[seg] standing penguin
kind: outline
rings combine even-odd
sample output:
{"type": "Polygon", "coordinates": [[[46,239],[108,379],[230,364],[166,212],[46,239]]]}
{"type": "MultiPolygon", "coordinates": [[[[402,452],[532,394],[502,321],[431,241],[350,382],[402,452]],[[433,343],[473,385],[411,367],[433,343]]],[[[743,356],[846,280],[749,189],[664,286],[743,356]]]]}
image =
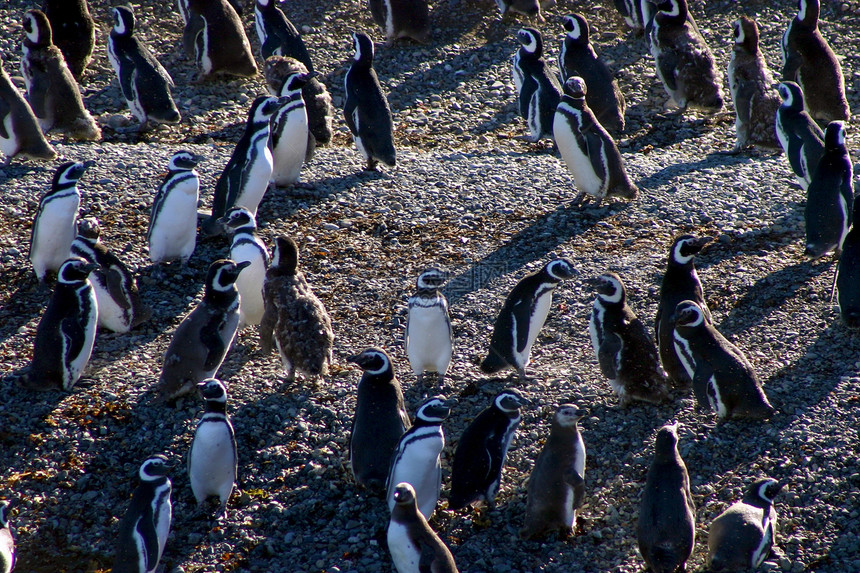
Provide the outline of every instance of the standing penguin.
{"type": "Polygon", "coordinates": [[[166,456],[156,455],[144,461],[139,470],[140,483],[133,494],[127,510],[120,523],[113,573],[154,573],[163,554],[170,528],[172,516],[172,507],[171,500],[172,484],[167,476],[169,469],[166,456]]]}
{"type": "Polygon", "coordinates": [[[9,501],[0,501],[0,573],[10,573],[14,567],[15,561],[15,544],[11,529],[9,525],[7,512],[9,507],[9,501]]]}
{"type": "Polygon", "coordinates": [[[246,262],[237,263],[228,259],[219,259],[211,264],[208,271],[203,299],[194,310],[185,316],[174,332],[172,339],[164,356],[161,374],[156,388],[157,402],[174,401],[178,398],[193,391],[201,381],[215,376],[233,341],[237,330],[239,318],[239,295],[235,282],[240,272],[251,263],[246,262]]]}
{"type": "Polygon", "coordinates": [[[778,84],[777,89],[782,101],[776,113],[776,135],[801,188],[807,190],[813,174],[824,152],[824,133],[805,110],[803,93],[799,85],[794,82],[787,81],[778,84]]]}
{"type": "Polygon", "coordinates": [[[638,35],[644,34],[646,42],[650,41],[649,36],[651,25],[652,27],[655,8],[654,3],[650,0],[614,0],[614,5],[625,21],[626,24],[638,35]]]}
{"type": "Polygon", "coordinates": [[[685,565],[693,550],[695,539],[695,508],[690,489],[690,482],[686,466],[678,451],[678,422],[673,425],[665,425],[656,433],[654,458],[648,472],[640,503],[637,527],[638,546],[648,569],[655,573],[673,573],[685,570],[685,565]]]}
{"type": "Polygon", "coordinates": [[[830,251],[835,251],[837,255],[841,252],[842,243],[852,223],[852,217],[854,196],[853,187],[853,165],[847,150],[845,140],[845,127],[843,121],[832,121],[825,130],[824,153],[814,172],[807,191],[807,199],[804,212],[805,217],[806,239],[805,254],[815,260],[830,251]]]}
{"type": "Polygon", "coordinates": [[[506,389],[496,395],[491,405],[482,411],[462,433],[453,458],[451,478],[451,492],[449,496],[449,508],[453,510],[460,509],[476,501],[485,501],[491,509],[495,506],[494,500],[500,486],[502,473],[509,448],[521,418],[520,408],[526,403],[523,396],[515,389],[506,389]]]}
{"type": "Polygon", "coordinates": [[[516,13],[521,14],[529,18],[533,18],[540,22],[545,21],[541,13],[541,9],[548,9],[556,4],[556,0],[496,0],[497,5],[503,18],[510,13],[516,13]]]}
{"type": "Polygon", "coordinates": [[[226,0],[178,0],[179,8],[184,20],[183,43],[186,53],[194,56],[199,72],[196,82],[201,82],[217,74],[224,74],[242,77],[251,77],[257,74],[258,70],[250,45],[240,18],[231,4],[226,0]]]}
{"type": "Polygon", "coordinates": [[[396,485],[393,496],[396,505],[392,510],[387,533],[387,542],[397,573],[419,573],[423,571],[431,571],[435,573],[459,573],[450,551],[428,524],[427,520],[418,510],[415,491],[411,484],[403,482],[396,485]]]}
{"type": "Polygon", "coordinates": [[[82,79],[83,73],[91,59],[96,40],[95,23],[89,11],[87,0],[45,0],[42,9],[49,21],[53,32],[53,41],[63,54],[66,63],[74,77],[78,80],[82,79]]]}
{"type": "Polygon", "coordinates": [[[775,538],[777,514],[772,502],[784,486],[772,478],[764,478],[756,481],[748,487],[742,499],[728,508],[711,523],[708,539],[708,557],[707,562],[709,570],[716,572],[727,571],[745,571],[758,569],[771,551],[775,538]]]}
{"type": "Polygon", "coordinates": [[[690,378],[697,402],[700,407],[715,410],[721,419],[734,418],[765,419],[773,415],[775,411],[768,401],[753,367],[740,349],[722,336],[712,324],[706,321],[703,310],[694,301],[683,301],[677,305],[672,318],[675,325],[674,338],[676,351],[690,378]]]}
{"type": "Polygon", "coordinates": [[[446,274],[439,269],[431,268],[421,273],[416,280],[416,291],[408,300],[408,312],[405,335],[405,343],[406,353],[419,385],[423,383],[424,372],[435,372],[437,377],[437,384],[441,387],[451,361],[453,350],[453,333],[448,312],[448,301],[440,289],[447,280],[446,274]]]}
{"type": "Polygon", "coordinates": [[[53,293],[37,327],[30,370],[22,381],[22,386],[33,390],[71,390],[81,376],[91,356],[98,322],[98,309],[96,295],[87,276],[99,266],[76,257],[68,259],[60,268],[53,293]]]}
{"type": "Polygon", "coordinates": [[[135,16],[130,6],[113,7],[113,27],[108,40],[107,53],[112,66],[118,78],[121,90],[130,110],[140,123],[138,132],[145,131],[150,120],[160,123],[178,123],[181,118],[169,90],[175,85],[171,77],[142,42],[135,35],[135,16]]]}
{"type": "Polygon", "coordinates": [[[300,33],[277,5],[277,0],[256,0],[254,12],[255,27],[261,46],[261,56],[264,61],[273,55],[294,58],[302,63],[306,68],[308,73],[313,74],[314,70],[310,56],[300,33]]]}
{"type": "Polygon", "coordinates": [[[57,153],[44,137],[33,111],[13,83],[3,67],[2,57],[0,59],[0,150],[5,156],[4,166],[8,166],[16,156],[21,155],[30,159],[50,161],[57,157],[57,153]]]}
{"type": "Polygon", "coordinates": [[[626,103],[617,82],[606,64],[598,58],[590,42],[588,24],[584,17],[579,14],[572,14],[563,18],[562,23],[565,33],[558,59],[560,78],[562,85],[571,76],[581,76],[588,87],[586,102],[601,125],[608,130],[617,134],[624,131],[626,103]]]}
{"type": "Polygon", "coordinates": [[[650,42],[651,52],[655,60],[657,74],[674,103],[681,109],[696,108],[708,113],[718,112],[723,106],[723,101],[721,76],[717,71],[714,57],[688,11],[687,0],[658,0],[655,3],[658,10],[654,17],[653,26],[650,31],[650,42]]]}
{"type": "Polygon", "coordinates": [[[344,116],[358,150],[366,162],[366,170],[374,170],[380,161],[393,168],[396,162],[393,140],[393,119],[392,114],[373,65],[374,47],[370,37],[360,31],[352,34],[355,53],[352,63],[345,76],[345,91],[344,116]]]}
{"type": "Polygon", "coordinates": [[[271,118],[271,136],[269,140],[273,158],[273,169],[271,181],[275,186],[284,187],[298,182],[303,164],[308,157],[309,134],[307,112],[302,90],[310,78],[309,74],[294,74],[285,80],[280,93],[280,101],[284,102],[271,118]]]}
{"type": "Polygon", "coordinates": [[[423,44],[428,43],[431,35],[429,10],[427,0],[369,0],[369,6],[374,22],[382,28],[388,42],[392,43],[401,38],[408,38],[423,44]]]}
{"type": "Polygon", "coordinates": [[[611,272],[601,275],[595,280],[597,292],[589,322],[589,332],[593,348],[602,373],[608,378],[612,388],[619,397],[622,406],[627,406],[636,400],[659,404],[668,399],[666,376],[660,365],[657,349],[643,322],[639,319],[626,302],[626,290],[619,276],[611,272]]]}
{"type": "Polygon", "coordinates": [[[357,483],[367,488],[382,489],[385,484],[392,455],[402,435],[411,425],[405,408],[402,390],[393,370],[390,358],[384,350],[371,347],[357,355],[348,357],[348,361],[356,364],[364,371],[358,386],[356,404],[349,444],[349,459],[354,478],[357,483]]]}
{"type": "Polygon", "coordinates": [[[418,508],[425,518],[430,518],[438,501],[441,485],[441,467],[440,454],[446,443],[441,423],[449,416],[451,404],[444,396],[435,396],[428,399],[421,405],[416,413],[413,425],[402,435],[392,456],[387,481],[387,498],[389,509],[393,511],[396,504],[395,493],[397,484],[404,482],[409,483],[414,488],[418,508]]]}
{"type": "Polygon", "coordinates": [[[712,323],[711,314],[705,301],[701,284],[694,263],[694,257],[714,239],[708,236],[696,237],[689,235],[681,235],[674,240],[670,249],[666,270],[663,276],[660,291],[660,299],[655,319],[655,329],[662,367],[668,375],[669,381],[676,387],[687,389],[691,387],[692,381],[675,350],[673,313],[678,304],[685,300],[693,300],[701,308],[705,322],[712,323]]]}
{"type": "Polygon", "coordinates": [[[194,168],[203,158],[183,149],[173,155],[168,165],[168,172],[154,198],[147,235],[149,254],[151,261],[157,264],[178,258],[184,266],[196,248],[197,226],[197,209],[199,186],[199,174],[194,168]]]}
{"type": "Polygon", "coordinates": [[[220,501],[218,517],[227,515],[227,503],[237,478],[238,456],[233,427],[227,414],[227,392],[223,383],[213,377],[198,383],[205,405],[204,414],[198,423],[188,455],[187,470],[192,489],[199,508],[209,496],[218,496],[220,501]]]}
{"type": "Polygon", "coordinates": [[[22,45],[21,72],[25,82],[28,100],[43,132],[59,129],[66,137],[81,140],[100,140],[101,132],[94,119],[85,108],[78,86],[64,60],[61,52],[52,42],[52,33],[49,21],[41,10],[30,10],[25,14],[22,24],[25,35],[22,45]]]}
{"type": "Polygon", "coordinates": [[[733,23],[734,46],[728,68],[728,76],[729,86],[736,113],[735,129],[736,135],[735,151],[739,151],[749,145],[754,145],[769,148],[779,148],[779,143],[775,130],[776,114],[781,102],[779,97],[771,92],[774,81],[763,55],[759,49],[759,31],[756,21],[744,15],[733,23]]]}
{"type": "Polygon", "coordinates": [[[789,24],[782,37],[781,44],[783,62],[782,81],[795,81],[801,86],[806,100],[806,107],[810,115],[816,120],[824,124],[837,120],[849,121],[850,112],[846,97],[843,73],[839,59],[819,31],[818,24],[820,9],[820,0],[798,0],[798,14],[789,24]]]}
{"type": "Polygon", "coordinates": [[[244,133],[238,141],[230,158],[216,183],[212,205],[211,216],[202,222],[201,229],[209,235],[221,234],[224,228],[216,222],[225,214],[226,210],[235,205],[243,206],[256,216],[257,209],[268,187],[273,171],[273,157],[268,144],[270,136],[270,119],[286,102],[286,98],[259,96],[251,105],[244,133]]]}
{"type": "Polygon", "coordinates": [[[522,539],[531,539],[559,529],[564,537],[573,532],[576,525],[576,511],[584,503],[585,487],[584,477],[586,458],[585,446],[577,424],[588,412],[572,404],[561,404],[554,415],[550,433],[536,461],[528,481],[525,523],[519,534],[522,539]]]}
{"type": "Polygon", "coordinates": [[[305,104],[307,116],[309,135],[308,148],[306,154],[306,162],[310,159],[317,145],[324,145],[329,143],[333,135],[333,126],[334,110],[331,97],[325,85],[315,77],[311,77],[306,67],[296,59],[278,56],[270,56],[265,62],[264,73],[271,94],[277,96],[284,95],[282,91],[286,83],[286,79],[296,74],[308,74],[309,80],[302,89],[302,94],[305,104]]]}
{"type": "Polygon", "coordinates": [[[150,319],[152,310],[142,302],[134,276],[116,255],[100,242],[100,226],[96,218],[87,218],[78,221],[77,228],[78,234],[71,246],[71,255],[83,258],[88,262],[96,264],[99,268],[90,274],[90,280],[95,290],[98,306],[98,325],[118,333],[124,333],[150,319]]]}
{"type": "Polygon", "coordinates": [[[575,184],[580,191],[573,203],[578,205],[590,196],[596,198],[598,206],[606,196],[630,200],[638,198],[638,189],[627,174],[624,161],[613,139],[596,118],[586,102],[587,87],[582,77],[572,76],[564,83],[564,93],[555,112],[553,126],[554,138],[564,162],[574,179],[575,184]]]}
{"type": "Polygon", "coordinates": [[[515,368],[521,381],[525,381],[526,373],[525,368],[529,365],[531,349],[548,316],[554,291],[561,281],[571,278],[577,273],[570,259],[558,258],[548,263],[539,271],[532,273],[521,279],[508,296],[495,322],[488,355],[479,366],[484,373],[491,374],[509,368],[515,368]]]}
{"type": "Polygon", "coordinates": [[[529,141],[536,142],[542,138],[553,139],[553,117],[561,96],[561,89],[555,75],[550,73],[543,58],[543,43],[541,33],[533,28],[522,28],[517,33],[517,39],[520,45],[513,59],[513,76],[518,96],[518,107],[520,115],[527,123],[530,133],[529,141]]]}
{"type": "Polygon", "coordinates": [[[314,378],[314,386],[327,373],[332,360],[332,352],[334,337],[330,318],[324,306],[311,289],[303,273],[298,269],[299,253],[296,243],[289,237],[281,236],[276,239],[272,261],[263,284],[264,312],[260,325],[260,350],[267,355],[272,352],[273,344],[277,347],[287,379],[292,381],[298,371],[314,378]]]}
{"type": "Polygon", "coordinates": [[[270,259],[268,249],[258,234],[254,215],[243,207],[233,206],[220,221],[232,236],[231,243],[230,258],[238,263],[245,261],[250,263],[248,267],[240,273],[236,281],[236,286],[240,295],[240,308],[239,331],[247,325],[259,325],[264,312],[263,285],[270,259]]]}
{"type": "Polygon", "coordinates": [[[860,328],[860,198],[855,196],[853,203],[853,225],[843,240],[842,247],[842,252],[839,258],[834,286],[838,291],[837,301],[839,306],[841,318],[848,328],[860,328]]]}
{"type": "Polygon", "coordinates": [[[29,257],[39,281],[45,282],[48,271],[57,271],[69,256],[71,245],[76,233],[76,224],[81,196],[77,186],[78,181],[91,163],[66,162],[59,166],[53,176],[51,188],[41,199],[32,225],[29,257]]]}

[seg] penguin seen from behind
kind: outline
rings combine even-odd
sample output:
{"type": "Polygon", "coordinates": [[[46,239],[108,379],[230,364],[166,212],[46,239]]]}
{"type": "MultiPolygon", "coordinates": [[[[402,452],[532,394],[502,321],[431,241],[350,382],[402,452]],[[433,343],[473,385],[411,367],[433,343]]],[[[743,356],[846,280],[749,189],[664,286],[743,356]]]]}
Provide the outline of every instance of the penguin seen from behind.
{"type": "Polygon", "coordinates": [[[312,76],[314,72],[314,68],[307,48],[298,30],[279,7],[277,0],[256,0],[254,11],[255,28],[261,45],[260,55],[264,61],[273,56],[289,57],[294,58],[303,64],[312,76]]]}
{"type": "Polygon", "coordinates": [[[240,18],[228,0],[178,0],[180,11],[184,20],[183,43],[186,54],[194,56],[199,72],[196,81],[201,83],[217,74],[223,74],[244,77],[251,77],[257,74],[258,70],[249,42],[240,18]]]}
{"type": "Polygon", "coordinates": [[[555,75],[549,72],[543,56],[543,42],[541,34],[537,29],[528,27],[517,31],[517,40],[520,45],[513,59],[513,76],[518,98],[519,114],[527,123],[531,135],[525,138],[533,143],[543,138],[553,139],[553,117],[561,96],[561,88],[555,75]]]}
{"type": "Polygon", "coordinates": [[[80,80],[91,59],[96,40],[95,27],[95,22],[90,13],[87,0],[45,0],[42,9],[49,21],[52,29],[54,43],[61,51],[66,63],[76,80],[80,80]]]}
{"type": "Polygon", "coordinates": [[[374,21],[385,32],[387,42],[392,43],[401,38],[408,38],[422,44],[428,43],[430,39],[430,20],[428,4],[428,0],[369,0],[368,4],[374,21]]]}
{"type": "Polygon", "coordinates": [[[807,192],[807,198],[804,211],[806,235],[805,254],[814,260],[832,251],[838,256],[841,251],[842,243],[852,223],[854,194],[853,187],[853,164],[846,147],[846,137],[844,121],[832,121],[825,130],[824,153],[812,176],[807,192]]]}

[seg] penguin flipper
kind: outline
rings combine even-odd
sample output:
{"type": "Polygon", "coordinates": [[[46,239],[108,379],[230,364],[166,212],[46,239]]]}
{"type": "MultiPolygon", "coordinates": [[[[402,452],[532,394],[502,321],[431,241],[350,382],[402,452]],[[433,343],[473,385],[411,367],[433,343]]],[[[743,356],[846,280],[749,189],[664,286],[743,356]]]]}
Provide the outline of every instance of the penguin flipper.
{"type": "Polygon", "coordinates": [[[354,117],[357,107],[357,99],[347,90],[346,99],[344,106],[344,119],[349,129],[353,136],[358,135],[358,127],[356,124],[356,118],[354,117]]]}
{"type": "Polygon", "coordinates": [[[190,14],[185,26],[183,33],[183,46],[186,54],[193,57],[196,52],[196,41],[198,36],[204,28],[205,24],[204,19],[199,14],[190,14]]]}
{"type": "Polygon", "coordinates": [[[131,302],[129,297],[124,288],[124,276],[120,269],[115,266],[110,266],[104,274],[108,292],[116,304],[125,310],[131,309],[131,302]]]}
{"type": "Polygon", "coordinates": [[[74,316],[68,316],[62,320],[60,329],[62,334],[63,342],[63,347],[66,354],[62,357],[64,361],[68,357],[74,357],[78,355],[83,348],[85,336],[85,331],[83,325],[74,316]]]}
{"type": "Polygon", "coordinates": [[[710,402],[708,395],[708,385],[710,380],[714,373],[712,367],[707,363],[703,361],[697,361],[692,383],[693,391],[699,406],[707,409],[711,409],[710,402]]]}
{"type": "Polygon", "coordinates": [[[564,474],[564,479],[567,484],[572,487],[574,491],[573,508],[576,509],[582,506],[584,502],[585,490],[585,482],[583,476],[579,474],[576,470],[572,469],[564,474]]]}
{"type": "Polygon", "coordinates": [[[217,368],[223,359],[227,351],[227,347],[219,334],[223,323],[214,324],[210,323],[200,331],[200,339],[207,351],[206,358],[204,362],[204,370],[209,371],[217,368]]]}
{"type": "Polygon", "coordinates": [[[261,350],[264,354],[270,354],[273,348],[273,333],[277,320],[277,316],[278,312],[272,296],[264,286],[264,312],[259,327],[259,342],[261,350]]]}
{"type": "Polygon", "coordinates": [[[611,332],[605,332],[603,340],[600,344],[597,357],[600,368],[603,375],[612,380],[617,379],[619,364],[619,355],[623,349],[624,345],[622,339],[617,333],[611,332]]]}
{"type": "Polygon", "coordinates": [[[661,77],[669,90],[674,91],[678,89],[676,78],[676,73],[679,63],[679,58],[677,53],[672,50],[667,50],[662,53],[656,62],[660,72],[661,77]]]}
{"type": "Polygon", "coordinates": [[[418,539],[416,544],[420,546],[420,554],[418,568],[419,573],[433,573],[433,563],[436,556],[434,548],[428,543],[422,539],[418,539]]]}
{"type": "Polygon", "coordinates": [[[154,519],[150,518],[141,517],[136,524],[134,530],[135,542],[142,544],[143,554],[145,565],[147,571],[154,570],[156,564],[159,559],[159,550],[158,535],[155,526],[154,519]]]}
{"type": "Polygon", "coordinates": [[[526,299],[520,298],[513,303],[510,314],[515,327],[516,337],[515,343],[517,352],[523,352],[528,344],[530,319],[535,310],[534,304],[527,304],[526,299]]]}
{"type": "Polygon", "coordinates": [[[532,98],[538,88],[537,82],[531,77],[527,75],[524,77],[519,96],[519,109],[521,117],[528,120],[529,116],[529,109],[532,98]]]}
{"type": "Polygon", "coordinates": [[[45,73],[40,70],[33,70],[32,78],[28,90],[28,101],[34,113],[37,118],[45,118],[47,114],[46,105],[47,94],[50,93],[52,84],[49,74],[45,73]]]}
{"type": "Polygon", "coordinates": [[[598,133],[592,129],[583,132],[582,134],[585,144],[582,148],[587,149],[587,154],[595,174],[602,181],[606,181],[607,177],[606,168],[604,164],[605,156],[604,147],[605,143],[600,137],[598,133]]]}
{"type": "MultiPolygon", "coordinates": [[[[10,105],[8,103],[4,98],[0,97],[0,118],[5,118],[10,113],[11,109],[10,105]]],[[[4,139],[11,139],[9,134],[5,126],[5,121],[0,121],[0,136],[4,139]]]]}
{"type": "Polygon", "coordinates": [[[119,81],[121,90],[126,100],[136,100],[134,92],[134,84],[138,71],[137,67],[134,62],[129,57],[121,56],[123,61],[119,71],[119,81]]]}

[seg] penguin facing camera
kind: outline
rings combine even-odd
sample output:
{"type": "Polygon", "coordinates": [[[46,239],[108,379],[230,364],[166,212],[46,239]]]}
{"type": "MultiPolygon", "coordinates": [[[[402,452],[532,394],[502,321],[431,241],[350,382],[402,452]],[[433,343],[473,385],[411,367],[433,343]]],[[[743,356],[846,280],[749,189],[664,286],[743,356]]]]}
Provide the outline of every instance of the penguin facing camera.
{"type": "Polygon", "coordinates": [[[242,330],[245,326],[260,324],[264,312],[263,285],[270,258],[267,247],[257,233],[256,221],[254,215],[244,207],[234,206],[218,221],[227,229],[231,239],[230,258],[238,263],[246,261],[250,263],[248,267],[240,273],[236,281],[236,286],[240,295],[240,304],[239,309],[240,317],[238,330],[242,330]]]}
{"type": "Polygon", "coordinates": [[[406,353],[419,385],[423,385],[425,372],[436,373],[437,385],[441,388],[452,358],[453,350],[453,333],[449,315],[447,299],[440,290],[447,280],[447,274],[436,268],[430,268],[421,273],[416,280],[416,291],[408,300],[408,312],[405,335],[405,345],[406,353]]]}
{"type": "Polygon", "coordinates": [[[147,241],[150,260],[156,265],[177,259],[185,266],[196,248],[197,232],[197,207],[199,191],[199,173],[194,169],[203,158],[183,149],[173,155],[168,164],[168,171],[154,198],[147,233],[147,241]]]}
{"type": "Polygon", "coordinates": [[[422,571],[431,571],[435,573],[459,573],[449,549],[433,530],[417,507],[415,490],[409,483],[403,482],[395,486],[393,496],[395,504],[392,510],[387,533],[387,542],[397,573],[416,573],[422,571]]]}

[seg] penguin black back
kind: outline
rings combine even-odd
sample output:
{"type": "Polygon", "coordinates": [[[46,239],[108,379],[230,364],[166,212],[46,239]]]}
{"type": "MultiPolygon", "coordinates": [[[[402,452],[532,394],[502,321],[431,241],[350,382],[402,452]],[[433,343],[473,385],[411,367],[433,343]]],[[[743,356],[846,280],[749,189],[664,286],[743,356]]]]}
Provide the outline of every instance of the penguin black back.
{"type": "Polygon", "coordinates": [[[76,79],[80,80],[91,58],[96,39],[95,30],[95,23],[89,11],[87,0],[45,0],[42,9],[51,24],[54,44],[60,49],[69,68],[76,79]]]}
{"type": "Polygon", "coordinates": [[[255,25],[261,45],[261,54],[263,61],[272,56],[278,56],[294,58],[302,63],[309,73],[313,74],[314,70],[310,55],[304,42],[298,30],[277,5],[277,0],[255,0],[255,25]]]}
{"type": "Polygon", "coordinates": [[[842,243],[852,223],[853,194],[853,164],[846,148],[846,136],[844,123],[840,121],[833,121],[825,129],[824,152],[814,172],[807,191],[807,199],[805,207],[806,239],[805,253],[815,260],[830,251],[840,252],[842,243]]]}
{"type": "Polygon", "coordinates": [[[853,201],[853,224],[843,241],[841,254],[838,263],[835,286],[838,291],[837,299],[841,317],[846,326],[853,328],[860,328],[860,199],[856,195],[853,201]]]}

